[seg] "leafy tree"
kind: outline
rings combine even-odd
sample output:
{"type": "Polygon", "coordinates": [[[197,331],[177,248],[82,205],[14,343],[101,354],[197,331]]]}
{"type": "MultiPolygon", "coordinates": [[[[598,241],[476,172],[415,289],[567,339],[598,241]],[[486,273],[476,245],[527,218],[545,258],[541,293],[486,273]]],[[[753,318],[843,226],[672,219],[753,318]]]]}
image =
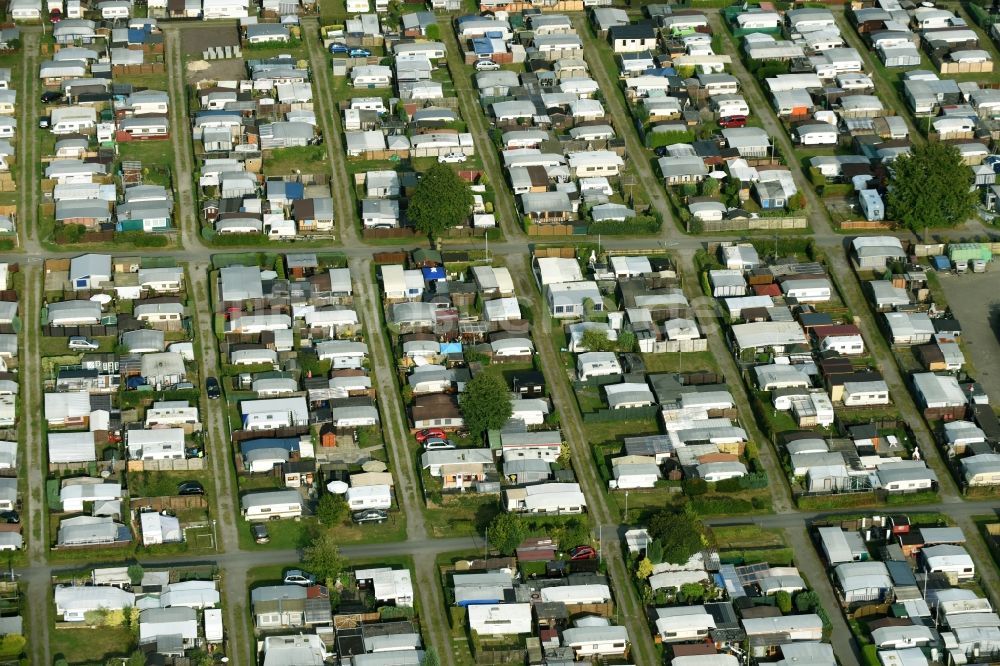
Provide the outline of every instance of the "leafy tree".
{"type": "Polygon", "coordinates": [[[669,510],[661,510],[652,516],[647,527],[650,536],[659,541],[663,548],[663,557],[664,561],[675,564],[684,564],[703,547],[703,526],[701,522],[693,511],[674,512],[669,510]]]}
{"type": "Polygon", "coordinates": [[[527,528],[522,518],[517,514],[505,512],[497,515],[490,523],[488,529],[488,540],[497,550],[506,555],[511,555],[524,540],[527,534],[527,528]]]}
{"type": "Polygon", "coordinates": [[[140,651],[136,650],[131,654],[126,663],[127,666],[145,666],[146,662],[145,655],[140,651]]]}
{"type": "Polygon", "coordinates": [[[705,587],[699,583],[686,583],[681,586],[678,596],[681,597],[683,601],[694,604],[702,601],[705,596],[705,587]]]}
{"type": "Polygon", "coordinates": [[[589,320],[593,317],[595,310],[595,304],[592,298],[587,297],[584,298],[582,303],[584,314],[585,319],[589,320]]]}
{"type": "Polygon", "coordinates": [[[419,231],[431,237],[439,236],[448,229],[459,226],[468,219],[473,201],[473,197],[468,184],[458,177],[455,171],[445,164],[436,164],[425,173],[416,188],[408,206],[407,215],[419,231]]]}
{"type": "Polygon", "coordinates": [[[478,437],[489,430],[501,428],[510,418],[512,413],[511,396],[505,381],[499,373],[493,370],[485,370],[477,375],[468,382],[461,398],[462,413],[465,425],[473,436],[478,437]]]}
{"type": "Polygon", "coordinates": [[[701,184],[701,192],[703,196],[714,196],[719,193],[720,186],[719,181],[715,178],[708,177],[703,180],[701,184]]]}
{"type": "Polygon", "coordinates": [[[321,580],[332,581],[337,579],[344,567],[345,562],[340,553],[337,539],[330,532],[324,532],[319,535],[304,549],[302,561],[304,566],[321,580]]]}
{"type": "Polygon", "coordinates": [[[53,666],[69,666],[68,662],[64,657],[60,656],[61,657],[56,658],[54,662],[53,661],[53,666]]]}
{"type": "Polygon", "coordinates": [[[638,565],[636,573],[636,577],[640,580],[646,580],[653,574],[654,566],[648,557],[641,560],[638,565]]]}
{"type": "Polygon", "coordinates": [[[775,595],[777,608],[784,614],[787,614],[791,612],[792,608],[792,598],[790,593],[784,590],[779,590],[775,595]]]}
{"type": "Polygon", "coordinates": [[[321,496],[317,506],[316,514],[320,522],[326,526],[331,526],[343,523],[347,517],[349,508],[345,499],[340,495],[327,493],[321,496]]]}
{"type": "Polygon", "coordinates": [[[560,453],[556,461],[559,466],[567,469],[571,467],[572,453],[568,444],[564,443],[560,445],[560,453]]]}
{"type": "Polygon", "coordinates": [[[923,146],[914,146],[911,154],[902,155],[892,162],[887,204],[889,218],[916,232],[924,231],[929,227],[953,227],[963,223],[975,213],[976,195],[971,189],[973,182],[973,175],[969,167],[964,164],[957,148],[945,143],[929,143],[923,146]]]}
{"type": "Polygon", "coordinates": [[[0,641],[0,657],[5,658],[14,658],[20,655],[23,651],[26,644],[26,640],[24,636],[19,634],[6,634],[0,641]]]}
{"type": "Polygon", "coordinates": [[[144,573],[143,567],[139,563],[135,563],[127,567],[127,574],[133,586],[141,584],[144,573]]]}
{"type": "Polygon", "coordinates": [[[638,342],[635,333],[629,330],[622,330],[618,336],[618,347],[621,352],[632,352],[636,351],[638,342]]]}
{"type": "Polygon", "coordinates": [[[796,610],[801,613],[811,612],[818,607],[820,603],[819,598],[817,593],[811,590],[806,590],[798,593],[794,599],[796,610]]]}
{"type": "Polygon", "coordinates": [[[654,564],[660,564],[663,560],[663,546],[658,540],[652,540],[646,547],[646,558],[650,560],[654,564]]]}
{"type": "Polygon", "coordinates": [[[691,478],[684,482],[683,490],[685,495],[692,497],[705,494],[708,490],[707,482],[703,479],[699,478],[691,478]]]}
{"type": "Polygon", "coordinates": [[[562,526],[554,530],[554,535],[558,540],[560,547],[564,550],[580,545],[587,544],[590,538],[589,530],[586,524],[577,518],[571,518],[565,522],[562,526]]]}
{"type": "Polygon", "coordinates": [[[609,339],[608,333],[605,329],[592,328],[588,328],[584,330],[581,341],[584,348],[589,351],[612,351],[616,345],[609,339]]]}

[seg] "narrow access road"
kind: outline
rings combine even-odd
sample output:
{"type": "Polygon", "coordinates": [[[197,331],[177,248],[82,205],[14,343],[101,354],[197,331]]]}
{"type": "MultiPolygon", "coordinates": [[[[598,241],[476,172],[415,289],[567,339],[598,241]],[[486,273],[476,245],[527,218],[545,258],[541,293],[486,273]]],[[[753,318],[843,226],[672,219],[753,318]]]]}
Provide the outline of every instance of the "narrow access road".
{"type": "Polygon", "coordinates": [[[536,319],[532,334],[537,353],[551,392],[551,396],[560,418],[563,434],[571,450],[574,471],[586,499],[588,511],[598,529],[600,553],[606,564],[618,605],[622,612],[622,622],[629,632],[633,656],[638,664],[656,664],[656,653],[646,612],[637,595],[635,585],[623,559],[618,519],[610,510],[605,498],[606,490],[594,467],[590,447],[575,400],[572,395],[568,375],[554,346],[548,310],[533,282],[527,256],[509,256],[507,266],[515,279],[518,297],[529,302],[536,319]]]}
{"type": "Polygon", "coordinates": [[[22,248],[27,252],[42,252],[38,222],[39,189],[41,180],[39,146],[34,133],[44,131],[36,127],[40,113],[40,103],[39,98],[42,87],[38,79],[39,35],[34,32],[22,31],[22,58],[21,62],[23,89],[16,92],[20,98],[18,124],[17,177],[18,208],[16,222],[22,248]]]}
{"type": "Polygon", "coordinates": [[[309,56],[311,72],[316,94],[314,100],[318,106],[317,115],[320,120],[331,171],[331,187],[340,241],[345,245],[356,246],[362,242],[358,234],[356,208],[352,194],[354,186],[347,171],[340,111],[332,91],[330,59],[319,40],[319,25],[315,18],[303,18],[302,29],[309,56]]]}
{"type": "Polygon", "coordinates": [[[24,430],[26,446],[19,453],[21,460],[20,469],[27,471],[27,486],[26,497],[21,497],[25,508],[21,514],[28,519],[23,534],[26,543],[28,567],[22,578],[26,600],[24,607],[28,632],[28,648],[32,663],[48,665],[52,663],[49,647],[49,619],[48,612],[51,602],[51,585],[48,573],[47,559],[49,547],[48,530],[48,509],[45,497],[45,485],[48,466],[44,430],[41,422],[44,414],[39,322],[41,305],[43,279],[39,264],[32,262],[21,266],[24,283],[21,306],[23,344],[19,354],[22,404],[20,424],[24,430]]]}
{"type": "MultiPolygon", "coordinates": [[[[396,363],[383,330],[377,281],[372,278],[370,260],[350,262],[352,280],[356,290],[357,308],[362,320],[369,348],[369,355],[382,418],[382,430],[396,480],[395,493],[407,517],[407,541],[427,541],[427,534],[423,511],[424,501],[422,497],[420,480],[417,476],[414,457],[409,446],[409,433],[407,417],[394,375],[396,363]]],[[[446,623],[440,619],[446,610],[436,573],[433,553],[424,553],[414,556],[416,589],[422,611],[422,623],[443,664],[454,666],[454,657],[451,647],[446,623]]]]}
{"type": "Polygon", "coordinates": [[[455,35],[454,28],[449,16],[447,23],[440,26],[441,37],[447,51],[447,63],[460,105],[461,114],[473,136],[475,148],[482,160],[490,185],[495,193],[498,221],[507,239],[522,238],[526,237],[522,227],[512,193],[508,185],[495,147],[490,138],[488,126],[476,92],[472,87],[469,68],[462,59],[462,49],[455,35]]]}
{"type": "MultiPolygon", "coordinates": [[[[208,400],[204,380],[209,376],[217,376],[219,367],[217,341],[212,329],[214,311],[208,283],[209,265],[192,262],[189,266],[188,276],[193,306],[194,333],[197,337],[202,414],[205,431],[206,458],[215,484],[215,491],[210,498],[218,551],[232,553],[239,551],[239,545],[236,518],[239,514],[234,492],[235,484],[228,430],[224,422],[224,400],[208,400]]],[[[246,615],[239,609],[247,604],[246,567],[234,567],[221,564],[221,589],[229,649],[227,653],[235,664],[250,666],[256,662],[253,633],[247,634],[246,615]]]]}
{"type": "Polygon", "coordinates": [[[168,78],[168,92],[170,99],[169,118],[171,139],[174,155],[174,171],[172,180],[175,191],[175,223],[179,226],[182,246],[189,250],[201,247],[200,216],[197,209],[193,181],[196,170],[191,137],[191,126],[188,120],[188,109],[186,93],[186,82],[181,35],[179,29],[171,26],[164,30],[164,47],[168,78]]]}
{"type": "Polygon", "coordinates": [[[831,641],[840,666],[859,666],[861,662],[860,649],[845,620],[838,598],[834,591],[826,569],[819,557],[815,545],[811,542],[807,530],[800,526],[793,528],[787,528],[785,532],[788,545],[795,554],[795,564],[807,580],[811,589],[816,592],[832,626],[831,641]]]}
{"type": "Polygon", "coordinates": [[[650,155],[640,141],[629,110],[626,106],[620,85],[605,68],[602,60],[599,56],[602,47],[594,36],[589,23],[582,14],[573,18],[573,24],[584,45],[585,56],[591,73],[603,92],[603,98],[608,114],[614,119],[615,131],[626,140],[627,155],[639,174],[639,186],[643,188],[650,199],[651,204],[661,216],[663,221],[659,239],[666,241],[674,240],[684,237],[675,224],[671,206],[667,198],[661,179],[654,174],[650,160],[650,155]]]}

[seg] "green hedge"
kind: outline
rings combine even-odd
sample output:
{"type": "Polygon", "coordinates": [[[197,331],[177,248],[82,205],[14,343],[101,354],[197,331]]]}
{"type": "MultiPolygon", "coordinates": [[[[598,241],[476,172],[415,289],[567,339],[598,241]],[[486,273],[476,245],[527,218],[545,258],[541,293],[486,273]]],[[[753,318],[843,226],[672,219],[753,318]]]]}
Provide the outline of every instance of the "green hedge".
{"type": "Polygon", "coordinates": [[[127,232],[115,232],[114,237],[114,243],[129,243],[137,247],[155,248],[160,247],[165,247],[169,244],[166,236],[137,231],[129,231],[127,232]]]}
{"type": "Polygon", "coordinates": [[[620,235],[653,234],[659,233],[662,227],[662,221],[655,216],[638,216],[625,221],[607,221],[590,223],[587,228],[587,233],[591,235],[601,234],[606,235],[620,235]]]}
{"type": "Polygon", "coordinates": [[[656,406],[614,410],[609,409],[583,414],[583,419],[585,423],[596,423],[637,420],[640,419],[655,419],[660,409],[656,406]]]}

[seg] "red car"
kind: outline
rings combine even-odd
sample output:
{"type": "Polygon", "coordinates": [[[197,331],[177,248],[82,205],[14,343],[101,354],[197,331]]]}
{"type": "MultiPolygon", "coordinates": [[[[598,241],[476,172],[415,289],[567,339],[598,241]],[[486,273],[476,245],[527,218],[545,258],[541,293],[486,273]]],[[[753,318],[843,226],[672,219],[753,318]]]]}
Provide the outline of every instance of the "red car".
{"type": "Polygon", "coordinates": [[[418,431],[415,435],[416,440],[422,443],[426,440],[433,437],[444,439],[446,438],[446,434],[441,428],[431,428],[418,431]]]}
{"type": "Polygon", "coordinates": [[[590,546],[583,545],[573,548],[570,552],[570,560],[575,561],[595,559],[597,556],[595,549],[590,546]]]}
{"type": "Polygon", "coordinates": [[[743,115],[736,115],[720,119],[718,122],[719,126],[723,128],[738,128],[746,126],[747,118],[743,115]]]}

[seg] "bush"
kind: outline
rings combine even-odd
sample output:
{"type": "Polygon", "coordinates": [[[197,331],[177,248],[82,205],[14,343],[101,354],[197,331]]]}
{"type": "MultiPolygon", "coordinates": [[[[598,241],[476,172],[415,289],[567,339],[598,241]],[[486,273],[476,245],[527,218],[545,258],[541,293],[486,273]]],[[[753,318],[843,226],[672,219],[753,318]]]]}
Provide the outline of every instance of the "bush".
{"type": "Polygon", "coordinates": [[[587,228],[587,233],[591,235],[601,234],[606,235],[656,234],[660,232],[663,223],[655,216],[641,216],[637,216],[623,222],[615,221],[606,221],[590,223],[587,228]]]}
{"type": "Polygon", "coordinates": [[[708,492],[708,483],[703,479],[697,478],[693,478],[685,481],[683,485],[683,493],[689,497],[693,497],[703,495],[708,492]]]}
{"type": "Polygon", "coordinates": [[[167,236],[135,231],[128,232],[115,232],[114,239],[114,243],[128,243],[138,247],[154,248],[157,247],[165,247],[169,244],[167,236]]]}
{"type": "Polygon", "coordinates": [[[739,477],[726,479],[716,482],[715,486],[715,490],[719,492],[737,492],[743,489],[742,480],[740,476],[739,477]]]}

